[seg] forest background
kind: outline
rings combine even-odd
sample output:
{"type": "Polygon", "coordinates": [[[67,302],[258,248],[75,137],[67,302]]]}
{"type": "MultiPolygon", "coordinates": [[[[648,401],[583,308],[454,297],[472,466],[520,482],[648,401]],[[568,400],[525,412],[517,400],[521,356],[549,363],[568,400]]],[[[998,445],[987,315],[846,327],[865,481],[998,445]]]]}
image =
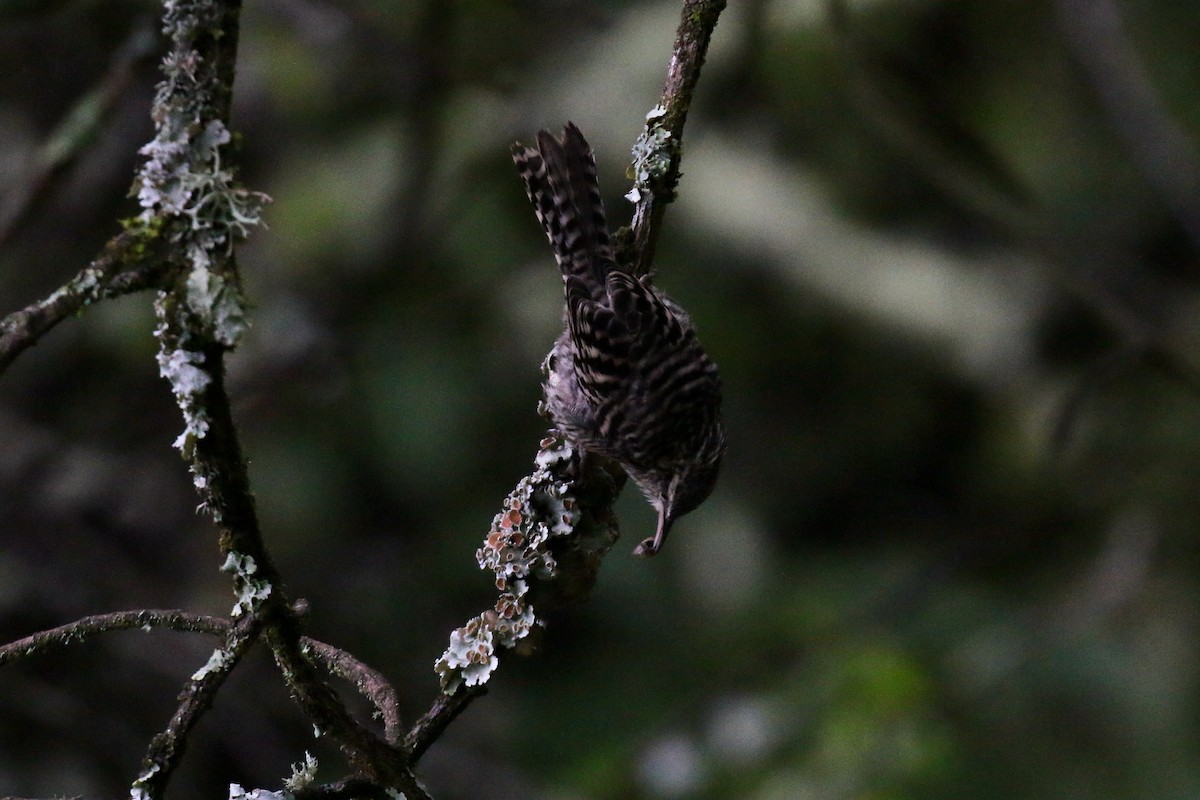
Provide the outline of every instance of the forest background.
{"type": "MultiPolygon", "coordinates": [[[[668,209],[656,260],[658,283],[690,310],[723,375],[730,448],[718,490],[652,561],[628,555],[655,520],[634,490],[618,506],[623,533],[589,602],[556,616],[532,658],[505,660],[490,687],[430,750],[419,771],[437,798],[978,798],[1192,798],[1200,795],[1200,379],[1196,370],[1200,235],[1200,2],[884,0],[838,3],[739,0],[722,15],[686,130],[679,200],[668,209]]],[[[252,327],[229,361],[229,385],[267,541],[292,594],[309,601],[308,634],[353,653],[393,679],[408,719],[423,712],[438,689],[432,667],[452,629],[490,603],[493,587],[473,556],[501,499],[528,470],[545,422],[536,415],[540,362],[560,328],[561,286],[508,155],[509,144],[574,120],[594,144],[612,224],[626,222],[629,151],[660,91],[680,9],[671,2],[266,0],[245,3],[233,114],[244,184],[273,197],[261,229],[239,250],[252,327]]],[[[183,423],[157,366],[151,298],[144,293],[100,304],[56,329],[0,378],[0,641],[118,608],[179,607],[221,614],[232,602],[211,532],[173,442],[183,423]]],[[[128,197],[163,52],[156,5],[138,0],[0,2],[0,315],[47,295],[87,263],[137,205],[128,197]],[[103,123],[85,143],[63,136],[96,103],[103,123]]],[[[183,681],[212,651],[211,639],[158,632],[118,634],[0,671],[0,794],[122,796],[183,681]]],[[[292,706],[263,652],[236,672],[192,741],[174,796],[225,797],[229,782],[274,787],[306,750],[337,760],[292,706]]]]}

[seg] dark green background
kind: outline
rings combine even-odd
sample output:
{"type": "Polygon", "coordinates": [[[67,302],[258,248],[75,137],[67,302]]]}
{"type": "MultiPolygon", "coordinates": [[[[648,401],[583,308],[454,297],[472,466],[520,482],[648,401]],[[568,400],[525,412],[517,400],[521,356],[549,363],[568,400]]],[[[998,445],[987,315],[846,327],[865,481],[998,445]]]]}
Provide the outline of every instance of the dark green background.
{"type": "MultiPolygon", "coordinates": [[[[1089,18],[1067,1],[881,0],[853,3],[839,30],[821,2],[734,0],[718,27],[686,133],[680,201],[669,209],[657,259],[658,283],[691,311],[724,377],[730,448],[720,486],[652,562],[628,555],[655,520],[635,491],[621,499],[622,537],[589,604],[555,618],[535,658],[506,660],[492,687],[427,755],[421,770],[438,800],[521,798],[919,799],[1200,797],[1200,552],[1200,396],[1185,378],[1196,354],[1200,3],[1157,0],[1122,1],[1117,46],[1081,39],[1089,18]]],[[[679,10],[674,2],[368,2],[364,0],[249,0],[245,9],[235,108],[245,184],[273,196],[265,229],[240,250],[253,325],[228,367],[264,529],[292,595],[310,600],[310,634],[356,654],[394,679],[409,721],[429,706],[448,633],[491,603],[491,585],[473,555],[501,499],[530,467],[540,435],[538,366],[559,326],[560,286],[506,148],[573,119],[594,143],[613,224],[627,220],[625,165],[645,114],[657,103],[679,10]]],[[[143,606],[225,613],[234,603],[212,533],[172,443],[183,424],[155,364],[151,296],[136,294],[66,322],[0,377],[0,635],[5,641],[91,613],[143,606]]],[[[206,660],[214,642],[186,635],[126,633],[0,671],[0,794],[124,796],[150,737],[167,723],[181,683],[206,660]]],[[[13,204],[36,164],[37,150],[136,28],[157,29],[155,6],[140,2],[0,2],[0,203],[13,204]]],[[[100,134],[51,186],[0,252],[0,314],[43,297],[82,267],[135,208],[126,195],[149,124],[157,55],[139,65],[100,134]]],[[[236,674],[192,739],[175,797],[225,797],[228,782],[275,788],[308,748],[336,778],[338,755],[310,732],[259,651],[236,674]]]]}

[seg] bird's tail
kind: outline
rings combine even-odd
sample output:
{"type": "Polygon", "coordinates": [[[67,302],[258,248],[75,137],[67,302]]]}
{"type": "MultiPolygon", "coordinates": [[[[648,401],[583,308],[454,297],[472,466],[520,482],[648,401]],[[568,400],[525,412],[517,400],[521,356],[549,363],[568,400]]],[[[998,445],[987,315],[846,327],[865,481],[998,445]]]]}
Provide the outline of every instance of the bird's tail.
{"type": "Polygon", "coordinates": [[[529,199],[553,249],[569,294],[581,289],[594,300],[604,296],[607,273],[613,268],[613,253],[597,179],[596,163],[590,147],[579,129],[572,123],[567,123],[561,141],[543,129],[537,136],[537,149],[516,143],[512,149],[512,156],[524,182],[529,199]]]}

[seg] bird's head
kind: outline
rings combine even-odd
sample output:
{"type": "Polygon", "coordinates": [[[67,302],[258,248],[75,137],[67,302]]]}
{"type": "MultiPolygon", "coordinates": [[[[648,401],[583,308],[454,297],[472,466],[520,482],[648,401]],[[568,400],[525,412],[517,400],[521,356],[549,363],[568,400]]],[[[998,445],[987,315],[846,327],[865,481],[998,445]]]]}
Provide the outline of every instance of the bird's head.
{"type": "Polygon", "coordinates": [[[658,512],[658,521],[655,535],[642,541],[634,551],[636,555],[649,556],[657,554],[663,545],[672,526],[676,520],[698,507],[712,492],[716,482],[725,448],[725,432],[718,427],[713,437],[690,458],[676,463],[675,468],[647,486],[641,481],[636,481],[658,512]]]}

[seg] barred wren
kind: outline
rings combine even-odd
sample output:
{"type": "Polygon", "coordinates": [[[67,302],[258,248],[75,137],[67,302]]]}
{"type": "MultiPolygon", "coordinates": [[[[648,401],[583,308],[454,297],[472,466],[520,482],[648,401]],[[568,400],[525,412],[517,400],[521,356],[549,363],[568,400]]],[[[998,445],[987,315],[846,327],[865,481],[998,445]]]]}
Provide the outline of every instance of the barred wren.
{"type": "Polygon", "coordinates": [[[565,286],[564,328],[549,357],[544,391],[548,410],[559,431],[581,449],[618,461],[659,514],[656,534],[637,545],[636,554],[649,556],[659,552],[675,520],[700,505],[713,490],[727,439],[720,419],[721,385],[717,369],[700,344],[686,312],[651,284],[650,275],[638,276],[615,262],[598,185],[594,155],[575,124],[569,122],[560,141],[544,130],[537,135],[537,149],[514,143],[512,154],[536,214],[552,246],[565,286]]]}

